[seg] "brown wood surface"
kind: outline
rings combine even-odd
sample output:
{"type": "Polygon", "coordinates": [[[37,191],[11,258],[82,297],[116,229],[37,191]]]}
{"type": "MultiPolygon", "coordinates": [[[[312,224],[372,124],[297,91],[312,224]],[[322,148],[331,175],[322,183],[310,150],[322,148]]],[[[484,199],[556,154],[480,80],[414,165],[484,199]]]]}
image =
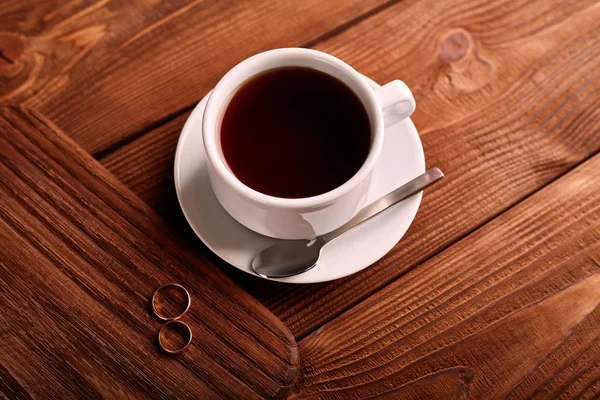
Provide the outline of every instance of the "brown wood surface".
{"type": "Polygon", "coordinates": [[[339,399],[343,398],[438,399],[458,398],[537,399],[591,399],[600,397],[600,180],[600,156],[596,156],[559,180],[527,199],[309,336],[301,342],[302,372],[293,398],[339,399]]]}
{"type": "Polygon", "coordinates": [[[97,1],[61,0],[10,0],[0,6],[0,48],[12,62],[0,61],[0,101],[10,99],[14,101],[26,99],[54,122],[86,150],[93,154],[104,151],[144,132],[200,100],[233,65],[253,54],[274,47],[298,46],[306,44],[347,22],[384,4],[385,0],[274,1],[266,0],[243,1],[231,0],[208,1],[204,0],[101,0],[97,1]]]}
{"type": "MultiPolygon", "coordinates": [[[[383,260],[355,276],[325,284],[302,286],[271,284],[228,272],[287,324],[297,338],[301,338],[507,209],[600,150],[600,23],[600,3],[592,1],[565,1],[558,4],[546,1],[403,1],[390,7],[316,46],[345,60],[362,72],[382,83],[398,77],[405,80],[414,92],[418,106],[413,118],[422,138],[428,166],[439,166],[448,175],[444,182],[427,192],[415,221],[405,237],[383,260]]],[[[157,129],[100,159],[106,167],[181,230],[187,229],[179,212],[172,183],[172,162],[177,138],[188,114],[184,114],[157,129]]]]}
{"type": "Polygon", "coordinates": [[[3,279],[13,278],[23,286],[1,306],[13,313],[18,295],[33,294],[22,301],[18,332],[0,315],[11,353],[0,353],[0,393],[7,397],[44,397],[40,391],[54,377],[54,390],[84,391],[106,397],[139,396],[140,391],[172,397],[184,389],[155,389],[173,374],[194,395],[209,397],[283,396],[291,387],[299,357],[283,325],[208,264],[215,264],[282,320],[300,342],[301,373],[293,398],[600,398],[599,236],[600,110],[600,2],[596,0],[451,0],[285,1],[189,0],[5,0],[0,7],[0,102],[22,102],[37,109],[34,116],[9,113],[0,122],[10,128],[26,126],[14,142],[0,130],[0,154],[12,153],[0,167],[18,179],[0,182],[0,189],[12,195],[0,198],[0,222],[11,230],[0,230],[0,242],[3,279]],[[176,140],[191,109],[232,65],[258,51],[281,46],[309,46],[336,55],[381,84],[399,77],[411,87],[418,104],[413,118],[422,139],[428,166],[439,166],[448,177],[426,193],[415,221],[401,242],[382,260],[356,275],[330,283],[296,286],[266,282],[235,270],[210,253],[192,233],[179,211],[171,179],[176,140]],[[164,277],[211,288],[192,293],[204,306],[191,312],[193,327],[216,341],[196,341],[188,360],[159,357],[138,369],[138,350],[150,355],[156,348],[148,341],[160,325],[141,309],[147,296],[164,277]],[[63,306],[83,313],[61,314],[35,295],[34,284],[41,285],[55,298],[66,288],[63,306]],[[111,352],[122,348],[105,337],[134,325],[129,347],[118,357],[111,352]],[[102,163],[122,184],[51,127],[48,118],[102,163]],[[167,228],[139,199],[123,188],[124,184],[167,220],[167,228]],[[96,329],[106,334],[87,343],[81,338],[96,329]],[[87,233],[83,237],[58,234],[66,227],[87,233]],[[136,292],[118,285],[119,279],[135,282],[136,292]],[[164,373],[149,370],[164,363],[173,368],[164,373]],[[13,361],[29,350],[29,364],[13,361]],[[133,367],[121,376],[111,375],[124,365],[133,367]],[[5,267],[36,259],[19,270],[5,267]],[[227,302],[215,301],[222,286],[227,302]],[[9,235],[23,246],[7,246],[9,235]],[[240,347],[260,338],[259,347],[240,347]],[[177,244],[166,232],[178,230],[177,244]],[[180,250],[186,241],[195,254],[180,250]],[[101,316],[92,320],[87,313],[98,310],[101,316]],[[27,178],[34,171],[42,185],[27,178]],[[64,260],[63,276],[54,270],[64,260]],[[95,249],[94,253],[78,253],[79,248],[95,249]],[[40,170],[41,161],[54,167],[40,170]],[[32,199],[44,206],[32,209],[32,199]],[[63,330],[72,323],[76,332],[63,330]],[[126,251],[112,244],[125,243],[126,251]]]}
{"type": "Polygon", "coordinates": [[[285,397],[297,376],[298,356],[295,340],[287,328],[260,304],[203,259],[175,242],[171,233],[154,212],[88,155],[38,114],[4,107],[0,112],[0,315],[2,346],[0,354],[0,393],[9,398],[216,398],[266,398],[285,397]],[[183,319],[190,325],[195,337],[189,349],[177,357],[170,357],[160,352],[155,342],[161,323],[150,314],[149,299],[156,288],[168,282],[182,283],[192,294],[192,306],[183,319]]]}

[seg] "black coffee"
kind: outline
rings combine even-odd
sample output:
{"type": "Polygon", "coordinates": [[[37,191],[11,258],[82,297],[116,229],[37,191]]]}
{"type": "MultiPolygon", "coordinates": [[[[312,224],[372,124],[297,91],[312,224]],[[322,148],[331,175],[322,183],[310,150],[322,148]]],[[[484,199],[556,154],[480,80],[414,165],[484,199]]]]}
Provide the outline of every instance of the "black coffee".
{"type": "Polygon", "coordinates": [[[221,129],[221,147],[228,166],[238,179],[246,185],[262,193],[283,198],[298,198],[314,196],[330,191],[348,181],[362,166],[370,149],[371,131],[368,115],[360,100],[349,87],[334,77],[312,69],[300,67],[286,67],[267,71],[244,83],[234,95],[224,114],[221,129]]]}

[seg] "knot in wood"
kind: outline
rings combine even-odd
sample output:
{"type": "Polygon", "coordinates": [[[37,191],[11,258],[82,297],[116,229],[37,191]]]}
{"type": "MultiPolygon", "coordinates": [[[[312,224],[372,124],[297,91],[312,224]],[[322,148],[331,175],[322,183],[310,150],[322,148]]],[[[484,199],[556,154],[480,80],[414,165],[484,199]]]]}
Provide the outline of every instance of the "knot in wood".
{"type": "Polygon", "coordinates": [[[467,32],[463,31],[457,31],[450,34],[443,42],[441,47],[439,56],[441,60],[448,62],[455,62],[463,58],[467,53],[469,49],[471,42],[470,36],[467,32]]]}
{"type": "Polygon", "coordinates": [[[8,32],[0,32],[0,69],[9,67],[15,64],[19,58],[23,53],[25,46],[23,39],[18,35],[8,32]]]}

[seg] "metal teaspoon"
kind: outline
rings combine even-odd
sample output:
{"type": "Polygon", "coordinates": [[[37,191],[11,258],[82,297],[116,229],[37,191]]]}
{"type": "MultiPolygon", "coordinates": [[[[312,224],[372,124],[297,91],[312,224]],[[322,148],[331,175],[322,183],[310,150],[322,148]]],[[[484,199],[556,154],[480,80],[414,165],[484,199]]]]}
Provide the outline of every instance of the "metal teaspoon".
{"type": "Polygon", "coordinates": [[[328,233],[312,239],[290,240],[285,240],[264,249],[255,257],[252,263],[252,268],[257,275],[268,278],[285,278],[303,273],[313,268],[317,263],[324,245],[383,211],[399,202],[416,194],[444,177],[443,173],[437,168],[433,168],[360,210],[350,221],[338,228],[328,233]]]}

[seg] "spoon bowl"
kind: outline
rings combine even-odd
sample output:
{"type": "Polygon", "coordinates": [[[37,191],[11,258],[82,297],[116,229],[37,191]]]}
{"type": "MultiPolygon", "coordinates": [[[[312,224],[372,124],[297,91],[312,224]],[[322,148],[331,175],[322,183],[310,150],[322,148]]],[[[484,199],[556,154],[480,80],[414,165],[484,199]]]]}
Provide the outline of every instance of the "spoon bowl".
{"type": "Polygon", "coordinates": [[[319,259],[321,250],[326,243],[322,237],[318,237],[312,240],[305,239],[284,241],[268,247],[259,253],[252,262],[252,269],[260,276],[270,278],[283,278],[299,274],[307,271],[313,268],[317,263],[319,259]]]}

